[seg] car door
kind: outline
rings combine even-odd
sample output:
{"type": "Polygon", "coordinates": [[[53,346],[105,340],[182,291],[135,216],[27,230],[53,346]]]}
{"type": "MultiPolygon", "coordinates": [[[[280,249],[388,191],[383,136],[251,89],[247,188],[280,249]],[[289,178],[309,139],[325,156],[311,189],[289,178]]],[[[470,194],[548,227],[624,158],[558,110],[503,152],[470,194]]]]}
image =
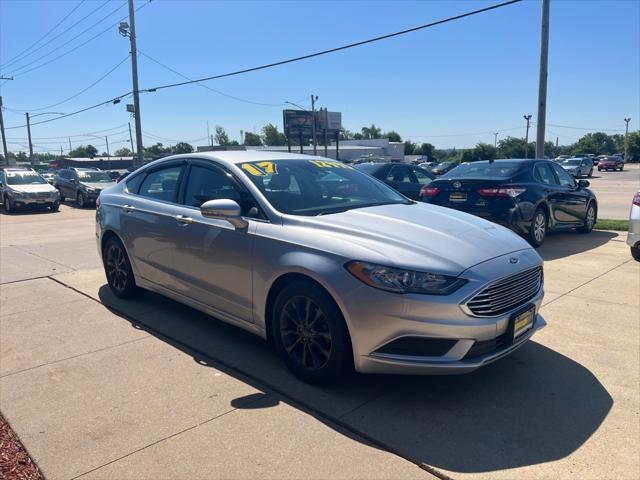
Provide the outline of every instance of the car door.
{"type": "Polygon", "coordinates": [[[589,197],[583,190],[579,189],[575,179],[561,167],[555,164],[547,164],[553,169],[558,185],[554,196],[556,200],[553,205],[554,212],[553,212],[555,220],[560,223],[582,223],[586,215],[587,204],[589,197]]]}
{"type": "Polygon", "coordinates": [[[128,180],[126,186],[127,194],[125,200],[119,204],[122,237],[137,275],[152,283],[174,291],[177,285],[174,274],[174,258],[173,254],[177,240],[176,235],[180,233],[176,228],[175,211],[180,183],[186,169],[186,161],[177,161],[162,164],[155,168],[142,172],[128,180]]]}
{"type": "Polygon", "coordinates": [[[585,176],[588,176],[593,166],[593,163],[591,159],[587,158],[586,158],[582,160],[582,165],[581,174],[585,176]]]}
{"type": "Polygon", "coordinates": [[[404,195],[415,200],[419,200],[419,194],[421,186],[419,184],[412,171],[410,166],[406,165],[393,165],[386,174],[385,182],[404,195]]]}
{"type": "Polygon", "coordinates": [[[57,187],[63,197],[68,197],[68,188],[67,184],[68,180],[68,176],[69,170],[61,170],[55,182],[56,189],[57,187]]]}
{"type": "Polygon", "coordinates": [[[175,211],[174,227],[176,242],[174,254],[176,275],[181,293],[230,317],[233,321],[253,322],[252,307],[252,262],[256,223],[255,216],[259,214],[257,205],[250,195],[229,172],[222,167],[211,162],[192,160],[181,196],[181,200],[175,211]],[[215,199],[232,199],[241,205],[243,215],[249,222],[247,229],[237,229],[227,221],[203,217],[199,208],[204,202],[215,199]]]}

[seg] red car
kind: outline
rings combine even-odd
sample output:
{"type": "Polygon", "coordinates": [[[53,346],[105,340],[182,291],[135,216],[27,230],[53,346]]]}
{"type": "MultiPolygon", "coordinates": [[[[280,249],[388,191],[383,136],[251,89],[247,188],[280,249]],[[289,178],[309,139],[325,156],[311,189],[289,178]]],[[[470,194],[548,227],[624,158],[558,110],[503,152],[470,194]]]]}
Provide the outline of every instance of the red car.
{"type": "Polygon", "coordinates": [[[601,159],[600,160],[597,167],[598,171],[607,170],[618,170],[622,171],[624,168],[624,163],[623,159],[619,156],[608,156],[601,159]]]}

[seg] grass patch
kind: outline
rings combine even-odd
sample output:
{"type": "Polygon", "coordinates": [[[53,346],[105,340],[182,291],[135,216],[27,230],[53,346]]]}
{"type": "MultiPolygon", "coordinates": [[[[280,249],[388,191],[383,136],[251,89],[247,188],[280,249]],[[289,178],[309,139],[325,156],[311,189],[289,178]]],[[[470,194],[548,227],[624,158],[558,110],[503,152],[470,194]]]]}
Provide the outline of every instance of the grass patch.
{"type": "Polygon", "coordinates": [[[624,231],[628,231],[628,224],[629,224],[628,220],[606,219],[597,219],[595,226],[594,224],[594,229],[603,230],[624,231]]]}

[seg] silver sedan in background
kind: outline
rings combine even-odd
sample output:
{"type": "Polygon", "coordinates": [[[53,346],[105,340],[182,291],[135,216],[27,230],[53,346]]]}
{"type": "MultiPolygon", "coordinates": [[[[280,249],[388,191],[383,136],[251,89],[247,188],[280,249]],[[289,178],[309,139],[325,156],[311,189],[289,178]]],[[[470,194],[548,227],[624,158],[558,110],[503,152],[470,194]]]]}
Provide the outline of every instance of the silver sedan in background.
{"type": "Polygon", "coordinates": [[[505,228],[466,213],[409,200],[381,182],[342,163],[312,156],[262,152],[239,151],[177,155],[150,163],[100,194],[96,216],[96,237],[109,285],[118,297],[132,296],[140,287],[154,291],[269,339],[293,373],[308,382],[328,382],[351,368],[365,373],[444,374],[468,372],[503,357],[525,343],[545,322],[539,312],[543,294],[542,260],[526,241],[505,228]]]}

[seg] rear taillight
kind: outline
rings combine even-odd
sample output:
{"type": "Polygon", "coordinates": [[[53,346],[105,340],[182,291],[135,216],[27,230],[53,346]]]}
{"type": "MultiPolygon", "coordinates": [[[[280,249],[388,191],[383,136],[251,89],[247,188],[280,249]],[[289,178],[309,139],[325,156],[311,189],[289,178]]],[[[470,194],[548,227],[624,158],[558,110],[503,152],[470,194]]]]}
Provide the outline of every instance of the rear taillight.
{"type": "Polygon", "coordinates": [[[633,204],[637,206],[640,206],[640,191],[636,193],[633,199],[633,204]]]}
{"type": "Polygon", "coordinates": [[[514,198],[526,191],[526,188],[522,187],[512,186],[507,187],[493,188],[482,188],[478,190],[479,194],[486,197],[509,197],[514,198]]]}
{"type": "Polygon", "coordinates": [[[437,196],[440,192],[440,189],[437,187],[423,186],[420,191],[420,196],[423,197],[433,197],[437,196]]]}

